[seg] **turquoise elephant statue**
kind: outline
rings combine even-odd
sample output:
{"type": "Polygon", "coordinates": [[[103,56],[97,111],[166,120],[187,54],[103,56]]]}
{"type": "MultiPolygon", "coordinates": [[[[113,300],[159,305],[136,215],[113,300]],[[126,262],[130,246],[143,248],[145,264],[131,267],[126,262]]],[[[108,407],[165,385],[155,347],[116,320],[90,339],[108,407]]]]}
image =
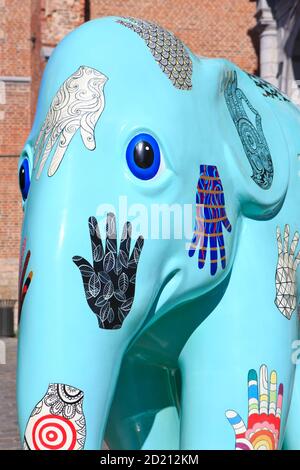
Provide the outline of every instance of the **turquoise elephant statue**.
{"type": "Polygon", "coordinates": [[[56,48],[46,67],[41,84],[34,124],[19,161],[19,179],[24,209],[21,249],[19,299],[20,328],[18,353],[17,396],[20,433],[24,449],[155,449],[300,449],[300,384],[299,367],[298,318],[300,189],[300,110],[275,87],[226,60],[194,56],[175,35],[153,23],[132,18],[110,17],[90,21],[69,34],[56,48]]]}

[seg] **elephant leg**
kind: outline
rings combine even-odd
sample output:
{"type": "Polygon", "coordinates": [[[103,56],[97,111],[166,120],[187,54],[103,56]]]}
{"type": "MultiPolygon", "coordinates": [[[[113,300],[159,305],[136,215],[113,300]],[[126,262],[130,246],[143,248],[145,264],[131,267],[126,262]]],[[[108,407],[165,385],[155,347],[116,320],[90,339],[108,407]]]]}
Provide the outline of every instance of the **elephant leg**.
{"type": "Polygon", "coordinates": [[[105,441],[110,449],[129,450],[150,449],[154,450],[167,449],[179,450],[179,420],[177,406],[177,382],[176,372],[160,365],[150,363],[139,354],[132,354],[128,353],[123,360],[116,390],[110,412],[105,435],[105,441]]]}
{"type": "Polygon", "coordinates": [[[278,325],[274,320],[272,334],[265,338],[264,318],[258,329],[256,322],[251,321],[251,312],[244,310],[239,323],[232,307],[232,311],[214,312],[191,336],[180,355],[179,362],[182,378],[182,404],[180,449],[281,449],[293,380],[293,367],[290,360],[289,338],[281,334],[282,329],[277,329],[285,319],[278,316],[278,325]]]}
{"type": "MultiPolygon", "coordinates": [[[[241,378],[240,371],[229,364],[225,365],[219,349],[217,354],[213,347],[209,348],[203,341],[204,331],[199,327],[188,341],[179,358],[182,381],[180,443],[180,449],[198,450],[233,449],[233,436],[225,416],[225,411],[230,405],[230,388],[236,391],[241,389],[241,404],[245,398],[244,373],[241,378]]],[[[220,345],[213,342],[215,348],[220,345]]]]}

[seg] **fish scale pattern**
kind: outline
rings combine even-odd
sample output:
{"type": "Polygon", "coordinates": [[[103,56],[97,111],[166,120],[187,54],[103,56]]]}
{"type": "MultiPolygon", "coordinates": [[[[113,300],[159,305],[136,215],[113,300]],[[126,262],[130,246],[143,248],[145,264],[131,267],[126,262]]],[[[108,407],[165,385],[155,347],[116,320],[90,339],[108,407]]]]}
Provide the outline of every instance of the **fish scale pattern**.
{"type": "Polygon", "coordinates": [[[193,68],[191,59],[183,43],[173,34],[154,23],[143,20],[140,20],[132,18],[123,18],[116,21],[119,22],[118,23],[136,32],[146,43],[156,61],[162,70],[168,77],[176,88],[183,90],[192,90],[192,74],[193,68]]]}

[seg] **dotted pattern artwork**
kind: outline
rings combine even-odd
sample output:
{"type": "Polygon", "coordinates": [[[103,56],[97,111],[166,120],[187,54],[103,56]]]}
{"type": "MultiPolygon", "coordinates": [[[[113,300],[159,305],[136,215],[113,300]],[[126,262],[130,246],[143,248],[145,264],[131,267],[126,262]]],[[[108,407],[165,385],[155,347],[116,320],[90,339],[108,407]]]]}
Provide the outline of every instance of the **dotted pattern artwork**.
{"type": "Polygon", "coordinates": [[[146,43],[156,61],[162,70],[168,77],[176,88],[183,90],[190,90],[192,87],[192,61],[183,43],[173,34],[154,23],[142,20],[131,18],[124,18],[117,20],[118,23],[136,32],[146,43]]]}

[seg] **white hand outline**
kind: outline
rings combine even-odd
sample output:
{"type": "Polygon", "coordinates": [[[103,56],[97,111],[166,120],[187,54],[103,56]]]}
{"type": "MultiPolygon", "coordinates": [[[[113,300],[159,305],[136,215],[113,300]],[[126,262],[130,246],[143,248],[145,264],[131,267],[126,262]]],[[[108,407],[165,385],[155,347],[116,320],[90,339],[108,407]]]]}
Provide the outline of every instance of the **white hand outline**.
{"type": "Polygon", "coordinates": [[[95,137],[95,127],[104,107],[105,102],[103,88],[108,78],[100,72],[92,68],[85,66],[80,66],[71,76],[66,79],[58,90],[52,101],[47,114],[36,141],[35,148],[35,153],[34,170],[39,163],[36,179],[39,179],[45,164],[53,148],[57,145],[48,170],[48,176],[53,176],[57,170],[64,156],[70,142],[79,128],[84,146],[90,150],[94,150],[96,146],[95,137]]]}
{"type": "Polygon", "coordinates": [[[275,278],[276,292],[275,304],[279,310],[286,318],[290,319],[297,306],[297,291],[296,274],[297,268],[300,262],[300,250],[295,257],[296,250],[299,240],[299,234],[296,230],[289,249],[289,242],[290,228],[287,223],[284,228],[283,243],[282,242],[281,232],[278,226],[276,231],[278,250],[278,259],[275,278]]]}

